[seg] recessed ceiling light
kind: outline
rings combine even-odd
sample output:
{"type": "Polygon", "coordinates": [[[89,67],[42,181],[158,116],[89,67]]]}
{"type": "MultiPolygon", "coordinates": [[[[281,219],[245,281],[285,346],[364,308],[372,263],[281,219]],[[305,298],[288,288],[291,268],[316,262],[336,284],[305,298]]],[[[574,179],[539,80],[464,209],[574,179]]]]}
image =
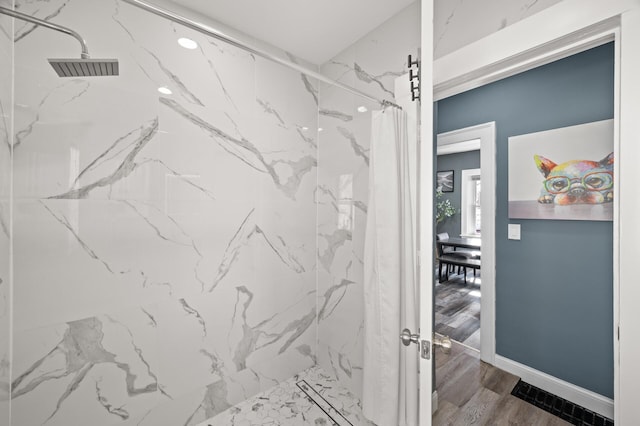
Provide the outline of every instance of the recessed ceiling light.
{"type": "Polygon", "coordinates": [[[323,131],[323,128],[319,127],[318,130],[319,132],[323,131]]]}
{"type": "Polygon", "coordinates": [[[308,127],[304,126],[301,128],[301,130],[306,131],[309,129],[308,127]]]}
{"type": "Polygon", "coordinates": [[[165,87],[161,87],[157,89],[158,91],[159,92],[166,95],[171,95],[172,93],[172,92],[169,88],[165,87]]]}
{"type": "Polygon", "coordinates": [[[178,38],[178,43],[183,47],[187,49],[191,49],[192,50],[197,48],[198,46],[197,42],[191,39],[187,38],[178,38]]]}
{"type": "Polygon", "coordinates": [[[357,109],[358,112],[363,113],[368,111],[368,109],[364,106],[359,106],[357,109]]]}

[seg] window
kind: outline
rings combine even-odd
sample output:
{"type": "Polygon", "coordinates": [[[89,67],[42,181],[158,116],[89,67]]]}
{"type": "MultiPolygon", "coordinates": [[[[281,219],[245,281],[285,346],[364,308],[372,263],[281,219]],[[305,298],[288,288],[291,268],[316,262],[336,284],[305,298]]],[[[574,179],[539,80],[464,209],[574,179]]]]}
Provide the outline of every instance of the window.
{"type": "Polygon", "coordinates": [[[481,188],[480,169],[469,169],[467,170],[462,170],[461,185],[461,235],[467,237],[479,237],[481,234],[481,188]]]}

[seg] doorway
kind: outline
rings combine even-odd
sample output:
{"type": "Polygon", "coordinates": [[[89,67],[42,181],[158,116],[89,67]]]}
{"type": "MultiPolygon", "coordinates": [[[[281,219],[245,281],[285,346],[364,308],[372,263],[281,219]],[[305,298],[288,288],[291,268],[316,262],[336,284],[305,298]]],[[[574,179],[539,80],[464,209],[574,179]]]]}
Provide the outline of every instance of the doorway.
{"type": "MultiPolygon", "coordinates": [[[[498,175],[497,192],[501,201],[496,217],[496,251],[500,254],[496,332],[499,336],[499,355],[491,363],[540,387],[595,411],[598,404],[608,398],[611,409],[613,405],[613,222],[519,219],[510,216],[508,210],[509,171],[512,167],[508,154],[512,153],[511,138],[613,118],[614,44],[605,44],[454,97],[438,102],[439,125],[445,130],[477,121],[479,117],[495,119],[499,130],[496,138],[498,175]],[[552,253],[566,253],[579,246],[583,255],[555,262],[548,256],[552,253]],[[507,233],[511,224],[522,228],[521,238],[507,233]],[[573,338],[595,347],[588,350],[579,347],[573,338]],[[542,350],[554,346],[554,351],[542,350]],[[593,247],[598,253],[587,250],[593,247]]],[[[537,173],[535,160],[532,155],[526,164],[537,173]]],[[[536,181],[535,198],[541,192],[536,181]]],[[[613,134],[610,147],[613,151],[613,134]]]]}
{"type": "MultiPolygon", "coordinates": [[[[624,146],[625,157],[618,156],[618,181],[631,182],[636,168],[631,162],[640,155],[640,145],[634,143],[640,133],[640,122],[634,118],[640,110],[640,87],[637,83],[640,72],[640,58],[637,54],[640,37],[640,11],[637,4],[623,0],[615,0],[605,3],[589,0],[585,1],[562,1],[550,8],[548,13],[535,15],[518,24],[480,40],[435,62],[433,68],[427,68],[426,78],[433,76],[435,100],[443,99],[567,56],[598,44],[604,39],[617,41],[615,95],[616,99],[615,150],[618,154],[624,146]]],[[[640,211],[633,185],[627,185],[617,189],[614,213],[614,312],[615,398],[616,402],[615,423],[633,423],[637,415],[634,402],[636,385],[640,377],[637,361],[640,351],[640,346],[633,344],[640,319],[635,300],[640,291],[637,286],[634,250],[640,231],[637,222],[640,211]]],[[[422,140],[431,138],[431,111],[424,107],[422,140]]],[[[421,175],[431,183],[433,157],[430,151],[421,157],[423,166],[427,171],[421,175]]],[[[421,329],[431,331],[431,315],[421,317],[421,329]]],[[[423,50],[433,42],[429,31],[423,31],[423,50]]],[[[430,374],[421,375],[421,387],[427,389],[431,382],[430,374]]],[[[431,232],[425,232],[421,239],[425,248],[432,242],[431,232]]],[[[431,199],[423,194],[421,205],[426,209],[432,208],[431,199]]],[[[429,398],[423,398],[422,412],[430,411],[429,398]]],[[[431,301],[426,294],[421,301],[422,306],[431,306],[431,301]]],[[[430,16],[423,10],[423,21],[429,22],[430,16]]],[[[426,260],[433,254],[427,248],[424,253],[426,260]]]]}
{"type": "MultiPolygon", "coordinates": [[[[459,219],[457,225],[436,229],[436,233],[443,231],[453,237],[481,237],[481,267],[476,273],[475,279],[470,278],[465,285],[465,279],[458,274],[450,275],[451,280],[447,283],[436,285],[435,304],[436,316],[435,331],[447,335],[453,335],[452,339],[480,351],[480,356],[483,361],[493,364],[495,355],[495,224],[496,188],[495,181],[496,171],[495,150],[496,128],[495,121],[454,130],[437,135],[437,169],[453,169],[454,194],[458,191],[460,202],[456,204],[459,219]],[[462,197],[465,184],[469,187],[468,194],[475,194],[474,190],[477,180],[472,176],[478,176],[482,186],[479,202],[482,216],[480,233],[477,226],[463,226],[463,209],[468,209],[464,218],[476,225],[475,196],[462,197]],[[462,205],[463,198],[469,198],[468,205],[462,205]],[[438,311],[442,306],[441,314],[448,318],[439,317],[438,311]],[[438,319],[442,320],[439,332],[438,328],[438,319]],[[438,300],[439,291],[443,297],[438,300]],[[477,314],[477,324],[473,317],[477,314]]],[[[471,272],[460,270],[464,273],[471,272]]]]}

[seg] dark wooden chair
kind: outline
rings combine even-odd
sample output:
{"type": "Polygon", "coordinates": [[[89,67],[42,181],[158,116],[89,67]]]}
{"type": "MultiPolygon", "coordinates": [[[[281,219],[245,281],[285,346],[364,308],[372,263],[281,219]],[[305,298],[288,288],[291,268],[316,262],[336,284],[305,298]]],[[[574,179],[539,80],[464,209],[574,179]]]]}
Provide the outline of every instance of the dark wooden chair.
{"type": "MultiPolygon", "coordinates": [[[[465,285],[467,283],[466,279],[467,275],[467,268],[473,269],[474,281],[476,277],[476,270],[481,268],[480,252],[476,250],[457,250],[449,247],[445,249],[442,245],[436,242],[438,261],[439,281],[442,282],[442,267],[445,266],[446,281],[448,280],[453,268],[458,267],[458,274],[463,273],[465,285]]],[[[436,241],[441,241],[450,238],[447,232],[436,234],[436,241]]]]}
{"type": "MultiPolygon", "coordinates": [[[[461,271],[461,267],[452,263],[447,261],[448,260],[456,259],[459,260],[463,260],[466,258],[464,256],[460,256],[451,248],[446,249],[440,244],[436,242],[437,255],[439,266],[439,281],[442,281],[442,270],[443,264],[446,269],[445,271],[447,280],[452,269],[455,265],[459,267],[458,273],[462,272],[461,271]]],[[[448,239],[448,234],[444,233],[446,235],[446,239],[441,236],[444,234],[438,234],[436,237],[437,241],[448,239]]],[[[465,272],[465,277],[466,275],[466,269],[465,272]]]]}

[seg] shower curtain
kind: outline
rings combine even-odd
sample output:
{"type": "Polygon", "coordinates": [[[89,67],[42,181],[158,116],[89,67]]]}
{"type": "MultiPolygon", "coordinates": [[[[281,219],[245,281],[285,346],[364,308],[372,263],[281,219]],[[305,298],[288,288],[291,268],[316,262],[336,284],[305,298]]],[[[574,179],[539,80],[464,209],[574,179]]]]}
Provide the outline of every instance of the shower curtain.
{"type": "Polygon", "coordinates": [[[407,129],[407,115],[402,110],[389,106],[385,110],[373,112],[370,158],[368,211],[365,241],[364,274],[365,311],[364,334],[363,415],[380,426],[418,426],[418,345],[403,346],[399,340],[400,331],[406,327],[417,333],[418,321],[415,258],[415,187],[416,165],[415,144],[409,144],[407,129]]]}

